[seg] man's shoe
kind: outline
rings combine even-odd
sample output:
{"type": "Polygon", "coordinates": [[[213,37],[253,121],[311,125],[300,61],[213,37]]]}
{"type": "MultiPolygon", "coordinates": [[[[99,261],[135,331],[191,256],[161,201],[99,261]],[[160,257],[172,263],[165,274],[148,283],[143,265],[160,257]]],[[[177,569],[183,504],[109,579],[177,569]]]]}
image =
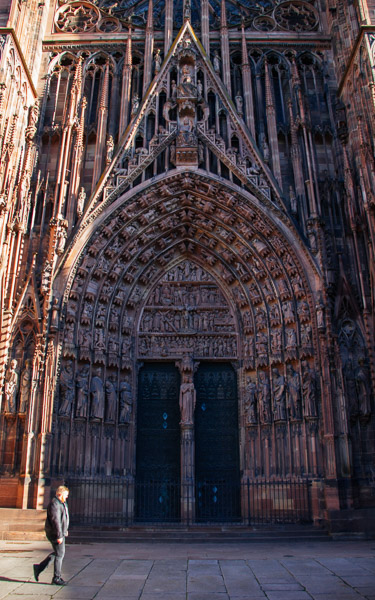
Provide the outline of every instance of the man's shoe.
{"type": "Polygon", "coordinates": [[[39,582],[39,575],[40,573],[39,564],[34,564],[33,567],[34,577],[35,581],[39,582]]]}
{"type": "Polygon", "coordinates": [[[55,585],[66,585],[66,582],[60,577],[54,577],[51,583],[55,585]]]}

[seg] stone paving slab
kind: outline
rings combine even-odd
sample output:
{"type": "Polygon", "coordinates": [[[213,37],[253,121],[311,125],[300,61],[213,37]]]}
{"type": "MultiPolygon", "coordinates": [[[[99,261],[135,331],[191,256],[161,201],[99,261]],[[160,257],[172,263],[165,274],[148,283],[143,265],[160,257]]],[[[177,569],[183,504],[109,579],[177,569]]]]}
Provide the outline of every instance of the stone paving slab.
{"type": "Polygon", "coordinates": [[[51,547],[45,542],[12,542],[0,541],[0,600],[234,600],[375,600],[375,542],[304,543],[262,544],[253,543],[229,544],[224,543],[210,544],[88,544],[68,546],[63,566],[63,576],[69,583],[64,587],[50,585],[53,572],[52,566],[42,574],[40,583],[34,582],[32,565],[44,558],[51,547]]]}
{"type": "Polygon", "coordinates": [[[70,584],[67,586],[61,587],[54,596],[54,598],[64,600],[62,599],[69,600],[77,599],[82,600],[91,599],[95,597],[101,588],[94,586],[77,586],[70,584]]]}

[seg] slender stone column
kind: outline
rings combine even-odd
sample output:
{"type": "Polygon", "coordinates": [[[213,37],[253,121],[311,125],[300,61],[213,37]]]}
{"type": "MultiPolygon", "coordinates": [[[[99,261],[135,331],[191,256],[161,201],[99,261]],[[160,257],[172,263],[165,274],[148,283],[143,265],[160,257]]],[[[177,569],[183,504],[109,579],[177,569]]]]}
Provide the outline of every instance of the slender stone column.
{"type": "Polygon", "coordinates": [[[209,4],[208,0],[202,0],[201,5],[201,20],[202,40],[202,44],[209,57],[210,53],[209,30],[209,4]]]}
{"type": "Polygon", "coordinates": [[[229,38],[227,22],[226,13],[226,5],[225,0],[222,0],[221,5],[221,23],[220,27],[221,43],[222,72],[222,80],[227,89],[229,96],[232,96],[231,89],[231,77],[230,62],[229,58],[230,54],[229,47],[229,38]]]}
{"type": "Polygon", "coordinates": [[[128,123],[131,86],[132,64],[132,39],[131,26],[129,26],[127,44],[122,77],[122,85],[121,100],[120,115],[119,134],[119,138],[121,137],[128,123]]]}
{"type": "Polygon", "coordinates": [[[172,43],[173,27],[173,0],[166,0],[165,9],[165,29],[164,52],[164,57],[167,54],[172,43]]]}
{"type": "Polygon", "coordinates": [[[152,71],[153,49],[154,42],[153,19],[153,0],[149,0],[148,16],[147,21],[145,39],[144,64],[143,91],[142,96],[144,97],[152,78],[152,71]]]}
{"type": "Polygon", "coordinates": [[[109,63],[107,62],[104,73],[102,89],[99,108],[99,115],[97,131],[97,136],[93,172],[92,185],[95,186],[101,174],[103,166],[103,158],[105,150],[107,127],[108,105],[109,70],[109,63]]]}
{"type": "MultiPolygon", "coordinates": [[[[52,432],[52,419],[54,392],[56,384],[56,353],[55,340],[51,339],[48,344],[45,362],[42,401],[39,418],[40,422],[39,431],[36,442],[34,466],[34,491],[32,501],[32,507],[39,509],[45,508],[48,503],[50,495],[50,471],[52,432]]],[[[28,464],[30,459],[26,452],[23,458],[25,474],[31,472],[31,464],[28,464]]],[[[35,406],[37,391],[33,389],[30,404],[35,412],[35,406]]],[[[38,373],[41,366],[38,358],[38,362],[34,366],[34,372],[38,373]]]]}
{"type": "Polygon", "coordinates": [[[301,158],[300,151],[298,143],[297,128],[293,113],[292,101],[289,98],[288,105],[290,122],[291,142],[291,155],[295,186],[298,201],[303,202],[304,190],[305,192],[304,185],[302,163],[301,158]]]}
{"type": "Polygon", "coordinates": [[[307,121],[303,99],[300,80],[297,66],[295,60],[292,61],[292,84],[296,94],[300,115],[300,120],[302,128],[305,148],[306,158],[309,177],[308,189],[308,193],[310,204],[310,209],[311,217],[317,217],[317,208],[312,161],[307,129],[307,121]]]}
{"type": "Polygon", "coordinates": [[[272,89],[272,85],[268,63],[265,61],[265,79],[266,101],[266,106],[267,126],[269,142],[271,148],[272,166],[274,175],[281,188],[282,184],[281,170],[278,144],[276,120],[275,108],[274,103],[272,89]]]}
{"type": "Polygon", "coordinates": [[[179,399],[181,418],[180,424],[181,428],[181,522],[187,524],[194,521],[195,515],[195,450],[194,427],[194,414],[196,402],[196,393],[193,380],[193,363],[191,359],[189,366],[183,362],[181,366],[182,374],[182,379],[179,399]]]}
{"type": "Polygon", "coordinates": [[[71,93],[71,99],[68,113],[65,121],[59,159],[58,173],[55,192],[55,216],[61,214],[64,206],[66,191],[66,175],[68,168],[68,164],[71,147],[72,132],[76,121],[78,104],[81,96],[82,82],[82,65],[83,59],[81,56],[78,61],[74,77],[71,93]]]}
{"type": "Polygon", "coordinates": [[[254,114],[253,95],[251,75],[251,71],[247,49],[245,33],[244,29],[244,25],[242,22],[242,71],[243,87],[243,91],[245,102],[245,120],[255,141],[256,137],[254,114]]]}

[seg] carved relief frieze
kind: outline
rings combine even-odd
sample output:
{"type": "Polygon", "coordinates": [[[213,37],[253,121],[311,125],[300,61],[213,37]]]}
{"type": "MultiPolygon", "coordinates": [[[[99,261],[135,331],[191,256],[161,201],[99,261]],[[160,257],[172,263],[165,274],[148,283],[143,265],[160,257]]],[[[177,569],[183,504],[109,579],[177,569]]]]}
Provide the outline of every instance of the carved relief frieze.
{"type": "Polygon", "coordinates": [[[143,356],[148,356],[154,352],[158,352],[158,343],[166,344],[162,351],[169,356],[184,354],[187,348],[196,356],[214,356],[221,357],[228,356],[232,357],[236,355],[236,340],[234,336],[234,318],[224,297],[211,275],[200,266],[189,261],[184,261],[167,272],[151,292],[144,309],[140,325],[139,353],[143,356]]]}

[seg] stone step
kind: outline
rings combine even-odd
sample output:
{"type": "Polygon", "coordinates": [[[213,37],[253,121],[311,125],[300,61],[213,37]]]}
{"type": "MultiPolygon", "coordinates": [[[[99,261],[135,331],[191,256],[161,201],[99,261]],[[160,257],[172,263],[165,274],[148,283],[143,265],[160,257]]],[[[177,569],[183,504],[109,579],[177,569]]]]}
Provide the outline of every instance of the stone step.
{"type": "Polygon", "coordinates": [[[0,539],[5,540],[19,540],[38,541],[45,540],[44,526],[46,515],[46,510],[26,509],[0,508],[0,539]]]}
{"type": "Polygon", "coordinates": [[[162,527],[158,528],[141,527],[132,527],[116,529],[107,527],[75,527],[70,528],[69,543],[85,543],[108,542],[128,543],[132,542],[189,543],[216,543],[220,542],[233,543],[256,541],[276,541],[289,540],[298,541],[327,540],[331,539],[326,531],[312,527],[302,528],[281,528],[275,527],[263,528],[211,528],[207,527],[201,528],[191,528],[183,529],[162,527]]]}

